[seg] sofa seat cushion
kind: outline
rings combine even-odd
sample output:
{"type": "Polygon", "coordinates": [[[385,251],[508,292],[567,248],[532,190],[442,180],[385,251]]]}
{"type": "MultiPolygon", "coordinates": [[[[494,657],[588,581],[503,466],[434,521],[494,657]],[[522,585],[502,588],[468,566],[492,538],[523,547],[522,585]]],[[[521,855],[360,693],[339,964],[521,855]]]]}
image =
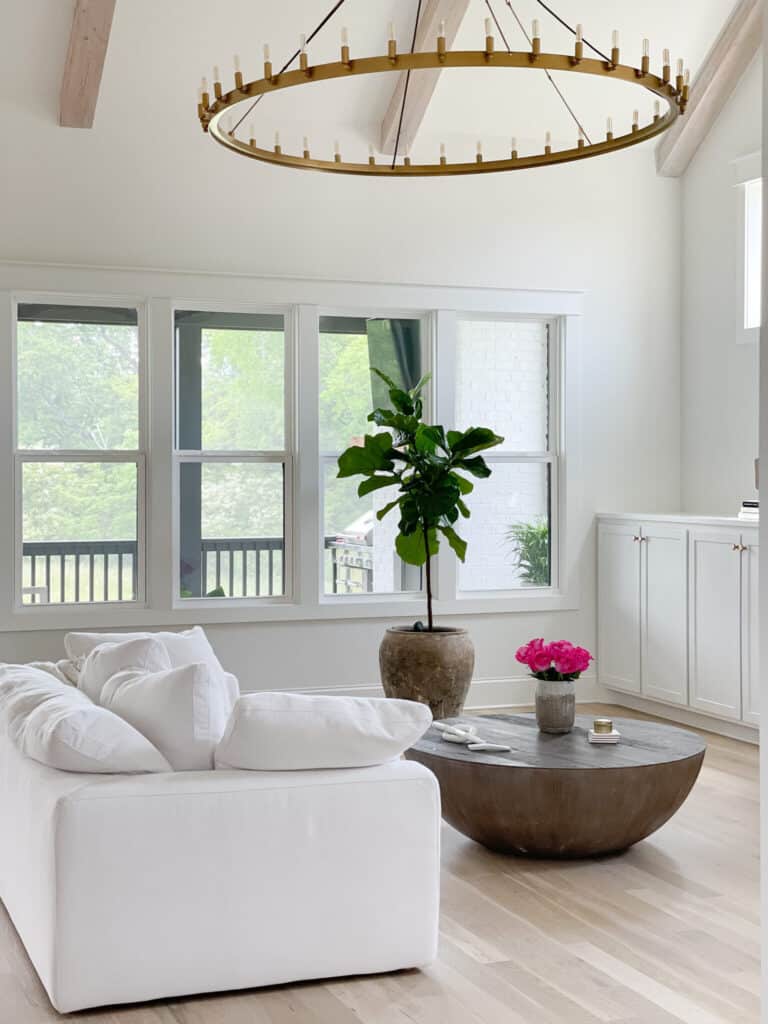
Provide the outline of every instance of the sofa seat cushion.
{"type": "Polygon", "coordinates": [[[166,647],[158,638],[150,636],[140,636],[118,642],[107,641],[93,648],[83,662],[78,681],[78,687],[96,703],[101,703],[101,694],[105,684],[114,676],[123,671],[129,670],[145,673],[169,670],[172,666],[166,647]]]}
{"type": "Polygon", "coordinates": [[[416,702],[378,698],[367,699],[350,697],[267,692],[242,695],[235,706],[223,738],[216,751],[216,767],[271,771],[353,768],[381,764],[398,757],[424,734],[433,719],[428,706],[416,702]]]}
{"type": "Polygon", "coordinates": [[[171,771],[169,763],[150,742],[128,723],[112,713],[96,706],[80,691],[58,680],[46,671],[28,666],[2,665],[0,669],[0,731],[4,732],[22,754],[49,767],[64,771],[103,774],[157,772],[171,771]]]}
{"type": "Polygon", "coordinates": [[[202,662],[156,672],[122,671],[111,677],[101,690],[100,703],[135,727],[161,751],[174,770],[207,770],[213,767],[214,752],[224,733],[231,708],[230,693],[223,678],[202,662]]]}

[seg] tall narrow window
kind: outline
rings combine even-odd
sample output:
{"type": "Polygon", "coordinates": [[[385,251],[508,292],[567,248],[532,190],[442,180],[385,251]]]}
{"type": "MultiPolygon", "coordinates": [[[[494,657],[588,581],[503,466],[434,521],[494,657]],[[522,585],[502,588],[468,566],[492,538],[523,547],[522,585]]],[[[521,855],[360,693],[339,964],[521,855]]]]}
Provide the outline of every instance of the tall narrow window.
{"type": "Polygon", "coordinates": [[[17,381],[16,460],[17,486],[20,496],[19,539],[19,599],[27,605],[137,601],[142,587],[142,505],[145,459],[143,451],[139,330],[137,309],[21,303],[17,312],[16,349],[17,381]]]}
{"type": "Polygon", "coordinates": [[[285,319],[279,314],[236,314],[177,310],[175,317],[177,386],[176,414],[178,478],[179,598],[276,598],[289,593],[290,558],[287,541],[286,512],[292,479],[289,429],[285,319]]]}
{"type": "Polygon", "coordinates": [[[320,320],[320,362],[319,427],[323,492],[324,566],[324,592],[328,595],[388,594],[422,589],[420,571],[404,564],[396,555],[394,545],[398,520],[396,510],[380,521],[376,514],[394,498],[390,490],[380,490],[360,499],[357,494],[359,480],[337,478],[337,457],[350,445],[361,444],[365,434],[379,432],[366,418],[374,406],[390,404],[385,384],[370,371],[378,368],[407,389],[415,385],[422,374],[421,321],[417,319],[323,316],[320,320]]]}
{"type": "Polygon", "coordinates": [[[551,587],[553,580],[553,491],[556,484],[556,429],[551,417],[552,351],[547,323],[530,320],[476,319],[460,319],[458,328],[456,383],[456,425],[460,430],[477,425],[488,426],[505,439],[502,445],[483,455],[492,471],[491,478],[475,481],[475,490],[468,499],[472,517],[460,526],[469,546],[466,561],[459,570],[460,591],[506,591],[514,589],[551,587]]]}
{"type": "Polygon", "coordinates": [[[746,182],[745,189],[745,326],[747,330],[761,327],[762,318],[762,259],[763,237],[763,185],[762,178],[746,182]]]}

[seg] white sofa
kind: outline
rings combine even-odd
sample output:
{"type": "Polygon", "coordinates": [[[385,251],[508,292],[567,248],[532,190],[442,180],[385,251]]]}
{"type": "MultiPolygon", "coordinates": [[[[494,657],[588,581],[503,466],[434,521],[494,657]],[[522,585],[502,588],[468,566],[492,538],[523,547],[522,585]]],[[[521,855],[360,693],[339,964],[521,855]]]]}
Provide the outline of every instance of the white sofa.
{"type": "Polygon", "coordinates": [[[53,770],[21,755],[6,737],[0,736],[0,894],[56,1010],[64,1012],[105,1005],[327,977],[382,972],[424,965],[435,957],[439,895],[439,792],[435,778],[418,763],[397,760],[377,767],[298,772],[196,771],[140,775],[90,775],[53,770]]]}

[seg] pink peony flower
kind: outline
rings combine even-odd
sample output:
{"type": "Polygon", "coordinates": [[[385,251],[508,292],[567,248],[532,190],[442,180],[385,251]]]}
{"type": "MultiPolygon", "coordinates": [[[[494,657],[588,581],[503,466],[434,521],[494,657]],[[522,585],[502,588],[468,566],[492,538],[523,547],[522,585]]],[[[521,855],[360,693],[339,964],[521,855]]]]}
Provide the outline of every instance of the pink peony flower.
{"type": "Polygon", "coordinates": [[[534,674],[547,672],[552,667],[560,676],[577,676],[588,668],[593,656],[584,648],[575,646],[570,641],[556,641],[546,644],[542,638],[536,638],[516,651],[516,660],[527,665],[534,674]]]}

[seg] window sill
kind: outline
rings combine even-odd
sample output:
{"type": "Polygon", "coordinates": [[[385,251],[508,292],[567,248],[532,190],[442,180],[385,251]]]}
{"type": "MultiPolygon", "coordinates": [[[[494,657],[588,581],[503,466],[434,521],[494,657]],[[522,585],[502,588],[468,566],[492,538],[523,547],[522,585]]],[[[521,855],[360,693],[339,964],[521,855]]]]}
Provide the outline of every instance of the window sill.
{"type": "MultiPolygon", "coordinates": [[[[150,629],[198,624],[236,624],[291,621],[329,621],[375,619],[426,619],[426,604],[423,596],[370,595],[357,598],[323,598],[318,603],[302,605],[285,601],[234,601],[223,608],[221,601],[227,599],[192,601],[187,605],[170,609],[151,608],[145,605],[98,605],[18,609],[0,622],[0,632],[93,629],[150,629]]],[[[471,617],[477,615],[576,610],[579,606],[579,594],[569,591],[545,591],[482,595],[462,595],[458,600],[447,602],[435,601],[433,607],[435,618],[471,617]]]]}

